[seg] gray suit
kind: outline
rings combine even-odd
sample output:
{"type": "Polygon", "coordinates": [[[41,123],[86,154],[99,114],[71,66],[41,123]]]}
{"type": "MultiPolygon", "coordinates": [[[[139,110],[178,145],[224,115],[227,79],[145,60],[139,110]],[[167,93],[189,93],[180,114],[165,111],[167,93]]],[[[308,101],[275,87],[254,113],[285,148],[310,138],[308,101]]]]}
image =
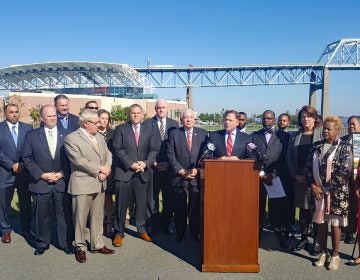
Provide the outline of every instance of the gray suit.
{"type": "Polygon", "coordinates": [[[65,147],[71,166],[71,174],[68,187],[68,191],[72,196],[74,225],[75,229],[75,246],[86,251],[85,231],[87,218],[90,212],[90,239],[91,249],[94,250],[104,247],[102,236],[102,232],[104,205],[104,192],[106,188],[106,181],[100,182],[98,178],[99,172],[102,166],[110,167],[112,163],[112,155],[108,148],[102,135],[97,133],[95,137],[98,144],[98,151],[94,146],[87,135],[81,128],[69,134],[65,139],[65,147]]]}

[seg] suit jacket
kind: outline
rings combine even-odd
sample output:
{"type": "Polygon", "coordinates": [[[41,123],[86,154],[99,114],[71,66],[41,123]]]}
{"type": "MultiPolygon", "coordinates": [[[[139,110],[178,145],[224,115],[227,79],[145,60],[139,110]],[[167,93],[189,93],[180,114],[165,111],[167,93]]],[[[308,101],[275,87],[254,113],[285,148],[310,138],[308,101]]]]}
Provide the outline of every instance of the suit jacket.
{"type": "MultiPolygon", "coordinates": [[[[213,143],[214,144],[216,149],[213,153],[213,157],[217,158],[228,155],[227,154],[226,149],[225,138],[226,133],[225,129],[216,131],[210,133],[209,138],[209,142],[213,143]]],[[[232,156],[236,156],[240,159],[244,159],[247,157],[246,152],[246,147],[247,145],[250,141],[250,137],[248,134],[241,132],[237,128],[235,141],[233,145],[232,156]]]]}
{"type": "Polygon", "coordinates": [[[65,137],[72,132],[73,132],[79,128],[79,117],[75,115],[68,113],[68,127],[65,129],[62,124],[59,118],[58,117],[57,123],[57,127],[58,129],[64,136],[65,137]]]}
{"type": "MultiPolygon", "coordinates": [[[[205,147],[207,139],[207,132],[203,129],[195,127],[193,128],[192,141],[192,146],[191,153],[189,150],[186,137],[185,130],[182,126],[181,128],[170,130],[167,150],[167,154],[169,162],[173,169],[175,178],[173,178],[172,183],[175,186],[183,185],[186,180],[178,174],[181,169],[186,169],[197,168],[198,162],[205,147]]],[[[196,180],[192,180],[192,185],[197,184],[196,180]]]]}
{"type": "Polygon", "coordinates": [[[168,160],[166,153],[168,140],[169,131],[178,128],[179,126],[178,122],[170,118],[166,118],[165,136],[165,138],[162,142],[161,139],[160,130],[157,122],[157,118],[155,115],[154,117],[145,121],[144,124],[152,126],[157,142],[158,147],[158,151],[156,159],[157,162],[167,162],[168,160]]]}
{"type": "MultiPolygon", "coordinates": [[[[34,128],[31,125],[20,122],[18,124],[18,134],[17,145],[15,145],[11,132],[8,126],[6,121],[0,122],[0,184],[11,181],[15,181],[15,173],[13,173],[11,168],[14,164],[18,162],[23,163],[23,159],[22,156],[26,133],[34,128]]],[[[28,175],[22,172],[21,177],[28,175]]],[[[26,180],[26,178],[23,179],[26,180]]]]}
{"type": "Polygon", "coordinates": [[[280,162],[281,158],[281,154],[286,147],[287,143],[284,143],[288,140],[288,136],[285,135],[285,132],[278,130],[273,133],[270,139],[269,143],[267,143],[265,138],[264,129],[259,129],[261,130],[256,131],[251,134],[251,142],[255,144],[258,148],[258,151],[265,156],[264,164],[263,166],[263,170],[268,173],[275,172],[280,175],[281,171],[281,166],[280,162]]]}
{"type": "Polygon", "coordinates": [[[69,173],[69,167],[64,148],[64,137],[59,130],[57,133],[57,144],[54,159],[52,158],[45,133],[44,126],[31,131],[26,135],[23,154],[23,158],[26,169],[29,171],[31,178],[29,189],[32,192],[41,194],[50,192],[55,187],[60,192],[64,192],[66,189],[66,184],[69,173]],[[49,183],[41,178],[41,175],[47,172],[61,172],[65,176],[56,183],[49,183]]]}
{"type": "Polygon", "coordinates": [[[112,161],[112,155],[108,148],[103,136],[98,133],[95,136],[100,151],[97,150],[83,130],[79,128],[79,129],[69,134],[65,139],[65,148],[70,162],[71,170],[71,174],[68,187],[68,193],[74,195],[78,195],[98,193],[107,188],[106,181],[100,182],[98,179],[99,172],[102,166],[111,167],[112,161]]]}
{"type": "Polygon", "coordinates": [[[133,163],[137,161],[144,161],[146,165],[146,170],[139,175],[144,182],[148,182],[151,177],[150,168],[152,164],[156,159],[158,148],[158,146],[153,127],[149,125],[140,124],[139,143],[137,147],[133,129],[131,123],[128,122],[121,125],[117,126],[114,132],[112,140],[113,150],[115,155],[114,162],[115,174],[114,178],[119,181],[126,182],[130,180],[136,173],[130,168],[133,163]]]}

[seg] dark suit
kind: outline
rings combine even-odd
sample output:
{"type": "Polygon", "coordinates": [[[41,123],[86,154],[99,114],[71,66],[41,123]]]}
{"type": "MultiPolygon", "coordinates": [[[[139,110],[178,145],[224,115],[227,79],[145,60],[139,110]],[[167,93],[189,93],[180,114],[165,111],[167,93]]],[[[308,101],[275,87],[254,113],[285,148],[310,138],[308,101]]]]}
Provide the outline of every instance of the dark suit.
{"type": "MultiPolygon", "coordinates": [[[[210,133],[209,138],[209,142],[213,143],[214,144],[216,149],[213,153],[213,157],[218,158],[227,155],[225,139],[226,132],[224,129],[222,130],[215,131],[210,133]]],[[[250,141],[250,136],[245,133],[239,131],[241,130],[236,129],[236,133],[235,142],[234,142],[231,156],[236,156],[240,159],[245,159],[246,157],[246,147],[247,145],[250,141]]]]}
{"type": "MultiPolygon", "coordinates": [[[[286,163],[286,153],[289,136],[287,133],[279,130],[273,133],[268,143],[267,144],[264,128],[251,134],[251,142],[255,144],[258,148],[258,151],[266,157],[262,168],[266,173],[272,173],[280,177],[281,181],[286,175],[287,170],[283,168],[286,163]]],[[[269,214],[271,222],[275,229],[280,228],[279,233],[283,230],[287,231],[289,227],[288,205],[289,205],[286,197],[282,198],[275,198],[269,199],[269,214]]],[[[266,199],[267,193],[262,181],[260,183],[260,201],[259,205],[260,209],[259,213],[260,227],[260,231],[264,227],[266,199]]],[[[283,184],[286,191],[284,183],[283,184]]]]}
{"type": "Polygon", "coordinates": [[[184,128],[180,128],[170,131],[167,150],[167,155],[171,166],[173,170],[173,177],[172,184],[174,187],[175,195],[174,204],[175,224],[177,235],[179,239],[183,239],[187,226],[187,218],[189,218],[189,227],[191,236],[196,239],[199,235],[200,223],[199,193],[200,189],[199,179],[199,175],[193,180],[189,181],[179,175],[179,171],[183,169],[187,170],[190,169],[197,168],[198,163],[201,153],[205,146],[207,138],[207,132],[202,129],[194,127],[192,135],[192,148],[190,152],[189,150],[184,128]],[[189,198],[187,198],[187,194],[189,194],[189,198]]]}
{"type": "Polygon", "coordinates": [[[117,126],[114,132],[112,140],[114,155],[114,160],[113,165],[115,172],[114,176],[115,182],[116,204],[116,217],[114,227],[116,233],[123,236],[125,228],[126,211],[132,200],[133,195],[135,196],[136,210],[136,225],[137,229],[140,234],[146,231],[145,226],[147,218],[147,185],[151,177],[150,167],[156,159],[157,149],[157,145],[155,136],[152,127],[147,125],[140,124],[139,143],[137,147],[132,124],[129,122],[124,124],[117,126]],[[137,173],[131,169],[131,165],[137,161],[143,161],[146,165],[144,172],[137,173]]]}
{"type": "Polygon", "coordinates": [[[64,216],[63,203],[64,193],[66,189],[66,180],[69,176],[69,168],[67,159],[64,148],[64,137],[58,129],[57,134],[57,142],[55,155],[53,160],[50,151],[46,136],[44,126],[34,130],[27,134],[24,147],[23,158],[26,169],[29,171],[31,178],[29,189],[32,192],[35,205],[35,224],[37,248],[47,248],[51,240],[51,213],[53,208],[56,215],[57,225],[57,233],[60,248],[68,247],[66,233],[66,225],[64,216]],[[42,174],[49,172],[59,172],[63,173],[64,177],[55,183],[50,183],[45,180],[41,179],[42,174]]]}
{"type": "MultiPolygon", "coordinates": [[[[162,202],[161,225],[164,228],[168,228],[172,218],[173,214],[173,189],[171,183],[172,175],[172,171],[169,167],[167,170],[159,171],[155,168],[153,170],[153,180],[149,184],[149,194],[152,194],[151,198],[154,202],[154,209],[152,212],[158,219],[159,209],[159,194],[161,190],[162,196],[162,202]]],[[[161,142],[161,137],[157,117],[155,116],[143,123],[152,126],[157,141],[158,149],[156,160],[157,163],[161,163],[165,162],[168,163],[168,159],[166,153],[168,138],[169,131],[175,129],[179,127],[178,122],[170,118],[166,118],[166,125],[164,126],[165,138],[161,142]]]]}
{"type": "Polygon", "coordinates": [[[8,125],[6,121],[0,122],[0,224],[2,232],[11,232],[12,228],[8,221],[12,198],[16,187],[19,200],[20,208],[21,228],[22,232],[26,232],[30,230],[31,218],[31,197],[28,188],[28,183],[29,177],[28,172],[24,169],[22,173],[17,174],[12,171],[12,166],[17,163],[23,164],[22,154],[25,137],[28,131],[32,130],[32,126],[18,121],[17,144],[16,146],[8,125]]]}

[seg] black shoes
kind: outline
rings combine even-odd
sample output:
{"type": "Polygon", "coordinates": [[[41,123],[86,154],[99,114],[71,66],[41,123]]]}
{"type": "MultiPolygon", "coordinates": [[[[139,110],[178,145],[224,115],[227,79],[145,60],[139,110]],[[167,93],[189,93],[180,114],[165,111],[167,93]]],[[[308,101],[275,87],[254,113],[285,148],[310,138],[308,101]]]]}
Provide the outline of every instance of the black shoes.
{"type": "Polygon", "coordinates": [[[307,239],[302,239],[304,240],[299,241],[295,246],[294,250],[297,251],[299,251],[305,248],[306,245],[307,247],[308,241],[307,239]]]}
{"type": "Polygon", "coordinates": [[[310,255],[315,256],[319,255],[320,253],[320,246],[319,244],[315,242],[314,244],[313,242],[312,250],[310,251],[310,255]]]}

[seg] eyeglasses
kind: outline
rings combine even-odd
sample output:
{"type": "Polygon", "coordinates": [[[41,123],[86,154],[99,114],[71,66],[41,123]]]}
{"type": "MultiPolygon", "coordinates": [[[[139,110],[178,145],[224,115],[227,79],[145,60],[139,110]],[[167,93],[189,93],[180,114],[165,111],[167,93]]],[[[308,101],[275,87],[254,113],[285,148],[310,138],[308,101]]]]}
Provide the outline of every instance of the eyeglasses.
{"type": "Polygon", "coordinates": [[[98,122],[86,121],[87,122],[92,124],[96,126],[97,126],[98,123],[99,125],[99,120],[98,122]]]}
{"type": "Polygon", "coordinates": [[[90,106],[86,107],[87,109],[98,110],[98,107],[93,107],[90,106]]]}

